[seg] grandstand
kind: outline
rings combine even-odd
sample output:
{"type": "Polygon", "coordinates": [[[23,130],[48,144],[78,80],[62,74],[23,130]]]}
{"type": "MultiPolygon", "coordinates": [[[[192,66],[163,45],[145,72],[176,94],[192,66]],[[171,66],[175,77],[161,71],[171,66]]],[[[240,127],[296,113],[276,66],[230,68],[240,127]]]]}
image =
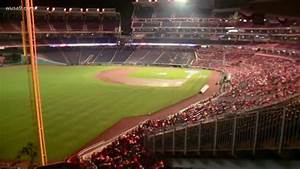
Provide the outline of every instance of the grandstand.
{"type": "MultiPolygon", "coordinates": [[[[102,9],[102,11],[99,9],[88,9],[78,8],[44,7],[35,7],[35,20],[37,32],[38,34],[43,33],[53,32],[58,33],[88,33],[92,32],[117,34],[120,33],[120,14],[114,10],[108,10],[102,9]]],[[[6,23],[1,26],[0,32],[13,33],[21,31],[21,26],[19,21],[21,21],[21,11],[20,7],[15,10],[8,10],[4,8],[0,8],[1,19],[1,23],[6,23]]]]}
{"type": "Polygon", "coordinates": [[[192,40],[198,42],[208,43],[210,41],[241,42],[273,42],[288,41],[295,42],[299,41],[298,37],[299,31],[299,20],[296,18],[290,18],[285,22],[280,22],[280,18],[270,15],[265,17],[262,24],[255,24],[257,20],[250,19],[243,15],[235,17],[214,17],[212,12],[207,9],[209,5],[198,4],[192,3],[185,4],[184,7],[180,7],[176,4],[170,4],[163,1],[158,4],[143,2],[134,3],[135,11],[132,18],[132,22],[133,36],[137,39],[156,39],[154,40],[163,39],[185,39],[187,42],[192,40]],[[206,8],[202,9],[195,10],[195,8],[206,8]],[[193,11],[197,11],[197,13],[193,13],[193,11]]]}
{"type": "MultiPolygon", "coordinates": [[[[80,148],[65,156],[63,161],[54,159],[55,163],[38,168],[140,168],[151,169],[174,168],[191,168],[188,164],[177,167],[181,158],[187,160],[195,158],[200,159],[212,158],[217,160],[227,158],[238,160],[245,159],[280,159],[288,163],[291,159],[299,160],[300,144],[300,42],[300,18],[267,14],[258,24],[256,19],[245,15],[240,11],[224,16],[216,16],[214,12],[215,6],[209,1],[202,0],[200,5],[194,0],[180,8],[177,1],[160,0],[156,1],[138,0],[132,2],[133,10],[131,21],[131,34],[126,36],[122,35],[121,20],[122,14],[113,8],[91,8],[35,7],[34,12],[37,46],[37,60],[40,65],[44,64],[70,68],[75,72],[79,68],[86,67],[91,68],[105,65],[102,71],[108,71],[110,66],[122,69],[132,66],[155,68],[159,67],[178,68],[192,74],[201,70],[210,70],[216,74],[214,83],[205,82],[209,92],[199,90],[192,102],[185,100],[161,109],[161,113],[135,117],[125,125],[121,121],[131,119],[124,115],[121,120],[107,129],[108,136],[104,139],[98,138],[87,143],[81,142],[80,148]],[[179,110],[174,106],[184,104],[179,110]],[[117,128],[117,132],[112,132],[117,128]]],[[[26,55],[16,62],[10,55],[22,56],[22,47],[31,45],[22,43],[22,28],[20,22],[22,18],[20,9],[9,11],[1,7],[0,12],[0,65],[5,68],[18,64],[26,64],[26,55]]],[[[116,94],[121,89],[112,88],[122,84],[118,83],[107,89],[116,94]]],[[[128,94],[134,96],[134,92],[148,87],[140,86],[134,89],[128,94]]],[[[128,77],[137,80],[136,76],[129,74],[135,67],[129,67],[128,77]]],[[[102,101],[99,96],[99,100],[81,99],[97,104],[102,101]]],[[[9,162],[2,165],[7,168],[17,168],[9,162]]],[[[154,76],[164,76],[168,73],[162,72],[154,76]]],[[[47,112],[55,108],[47,105],[47,112]]],[[[116,102],[127,103],[125,98],[116,102]]],[[[116,105],[104,105],[108,109],[116,105]]],[[[122,85],[122,90],[130,87],[122,85]]],[[[131,105],[123,105],[125,110],[131,105]]],[[[67,87],[62,92],[68,93],[67,87]]],[[[299,162],[294,167],[300,167],[299,162]]],[[[105,86],[110,83],[102,82],[105,86]]],[[[95,112],[104,110],[94,109],[95,112]]],[[[45,72],[51,70],[41,69],[45,72]]],[[[86,84],[85,88],[91,87],[86,84]]],[[[84,78],[86,74],[79,77],[84,78]]],[[[0,169],[2,164],[0,158],[0,169]]]]}
{"type": "Polygon", "coordinates": [[[184,66],[188,66],[195,58],[195,54],[192,49],[185,48],[181,49],[178,49],[175,51],[171,48],[145,47],[140,49],[139,47],[123,47],[119,48],[111,47],[83,47],[79,48],[75,47],[55,48],[44,47],[40,53],[40,59],[46,59],[61,63],[62,64],[70,65],[91,64],[121,64],[144,65],[163,65],[184,66]]]}

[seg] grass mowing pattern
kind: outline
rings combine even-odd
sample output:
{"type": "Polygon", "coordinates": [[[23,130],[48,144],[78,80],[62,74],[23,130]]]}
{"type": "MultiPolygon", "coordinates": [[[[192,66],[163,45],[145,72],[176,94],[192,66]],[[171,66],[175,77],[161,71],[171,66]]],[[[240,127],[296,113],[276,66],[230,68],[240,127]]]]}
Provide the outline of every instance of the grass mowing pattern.
{"type": "MultiPolygon", "coordinates": [[[[44,122],[45,128],[48,156],[50,160],[61,160],[94,138],[102,132],[124,117],[142,115],[150,113],[175,103],[198,92],[202,86],[206,84],[211,73],[209,70],[201,70],[191,78],[181,87],[172,87],[168,88],[129,86],[121,84],[113,84],[101,81],[96,79],[96,74],[102,71],[117,68],[116,66],[74,66],[70,67],[60,66],[40,66],[40,73],[44,122]]],[[[0,108],[1,112],[0,117],[0,159],[14,159],[18,151],[29,141],[36,139],[36,130],[33,130],[32,113],[30,106],[28,80],[25,66],[18,66],[14,67],[0,68],[0,108]]],[[[151,68],[145,68],[148,72],[151,68]]],[[[159,67],[153,70],[158,71],[159,67]]],[[[165,70],[165,68],[160,69],[165,70]]]]}
{"type": "Polygon", "coordinates": [[[33,127],[34,117],[35,117],[31,106],[30,96],[29,79],[26,67],[14,66],[7,68],[0,68],[0,158],[5,160],[10,159],[15,159],[18,151],[29,142],[36,142],[37,138],[34,134],[37,130],[33,127]]]}

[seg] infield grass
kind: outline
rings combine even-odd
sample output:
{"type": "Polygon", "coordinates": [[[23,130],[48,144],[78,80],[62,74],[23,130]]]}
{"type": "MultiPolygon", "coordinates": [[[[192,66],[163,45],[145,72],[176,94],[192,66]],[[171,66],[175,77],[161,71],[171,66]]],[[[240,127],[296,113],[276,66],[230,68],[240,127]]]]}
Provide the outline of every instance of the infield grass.
{"type": "Polygon", "coordinates": [[[189,74],[189,69],[170,68],[154,67],[138,67],[136,71],[129,74],[129,77],[145,78],[154,79],[186,79],[189,74]]]}
{"type": "MultiPolygon", "coordinates": [[[[154,87],[130,86],[105,82],[96,79],[96,75],[102,71],[118,68],[114,66],[39,66],[42,96],[43,114],[46,138],[48,157],[50,161],[62,160],[82,146],[93,139],[102,132],[124,117],[142,115],[154,112],[195,94],[199,91],[202,86],[206,84],[211,73],[209,70],[200,70],[196,73],[185,83],[180,87],[174,87],[166,88],[154,87]]],[[[15,158],[18,151],[29,142],[37,144],[36,140],[35,117],[31,107],[32,103],[27,70],[27,66],[16,66],[0,68],[0,160],[11,160],[15,158]]],[[[134,74],[135,77],[152,78],[159,78],[154,74],[159,74],[159,71],[168,73],[161,78],[169,79],[184,78],[187,76],[185,69],[152,68],[148,67],[142,68],[139,67],[141,73],[134,74]]]]}

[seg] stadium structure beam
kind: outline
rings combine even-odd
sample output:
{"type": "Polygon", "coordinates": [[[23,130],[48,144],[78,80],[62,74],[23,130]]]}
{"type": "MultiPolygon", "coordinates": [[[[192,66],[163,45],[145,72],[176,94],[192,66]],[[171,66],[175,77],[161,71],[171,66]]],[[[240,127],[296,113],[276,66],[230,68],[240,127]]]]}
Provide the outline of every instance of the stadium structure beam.
{"type": "Polygon", "coordinates": [[[42,114],[41,96],[40,91],[39,72],[38,74],[37,60],[36,41],[35,32],[34,13],[33,0],[25,0],[27,27],[29,44],[30,54],[31,68],[32,80],[34,97],[34,101],[37,120],[38,128],[38,134],[40,151],[41,159],[41,163],[43,166],[47,164],[47,160],[46,145],[45,141],[44,128],[42,114]]]}
{"type": "Polygon", "coordinates": [[[25,24],[26,24],[24,6],[25,8],[24,3],[24,2],[25,1],[21,0],[21,8],[22,16],[21,27],[22,39],[23,55],[23,63],[26,64],[27,64],[27,52],[26,37],[26,32],[25,34],[26,29],[25,24]]]}

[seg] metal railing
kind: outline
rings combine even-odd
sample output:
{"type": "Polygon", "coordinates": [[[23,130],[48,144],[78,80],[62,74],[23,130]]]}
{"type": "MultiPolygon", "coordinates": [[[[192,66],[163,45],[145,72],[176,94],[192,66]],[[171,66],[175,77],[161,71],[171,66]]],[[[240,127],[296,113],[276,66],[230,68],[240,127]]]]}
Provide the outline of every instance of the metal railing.
{"type": "Polygon", "coordinates": [[[279,155],[284,151],[296,150],[300,150],[300,97],[298,96],[285,102],[272,106],[254,111],[237,114],[233,114],[220,118],[194,124],[183,124],[179,126],[174,126],[168,129],[164,128],[158,130],[146,136],[144,142],[146,148],[155,153],[175,155],[179,154],[188,155],[206,155],[215,156],[219,154],[225,153],[232,156],[236,156],[240,152],[247,152],[254,155],[261,151],[270,151],[279,155]]]}

